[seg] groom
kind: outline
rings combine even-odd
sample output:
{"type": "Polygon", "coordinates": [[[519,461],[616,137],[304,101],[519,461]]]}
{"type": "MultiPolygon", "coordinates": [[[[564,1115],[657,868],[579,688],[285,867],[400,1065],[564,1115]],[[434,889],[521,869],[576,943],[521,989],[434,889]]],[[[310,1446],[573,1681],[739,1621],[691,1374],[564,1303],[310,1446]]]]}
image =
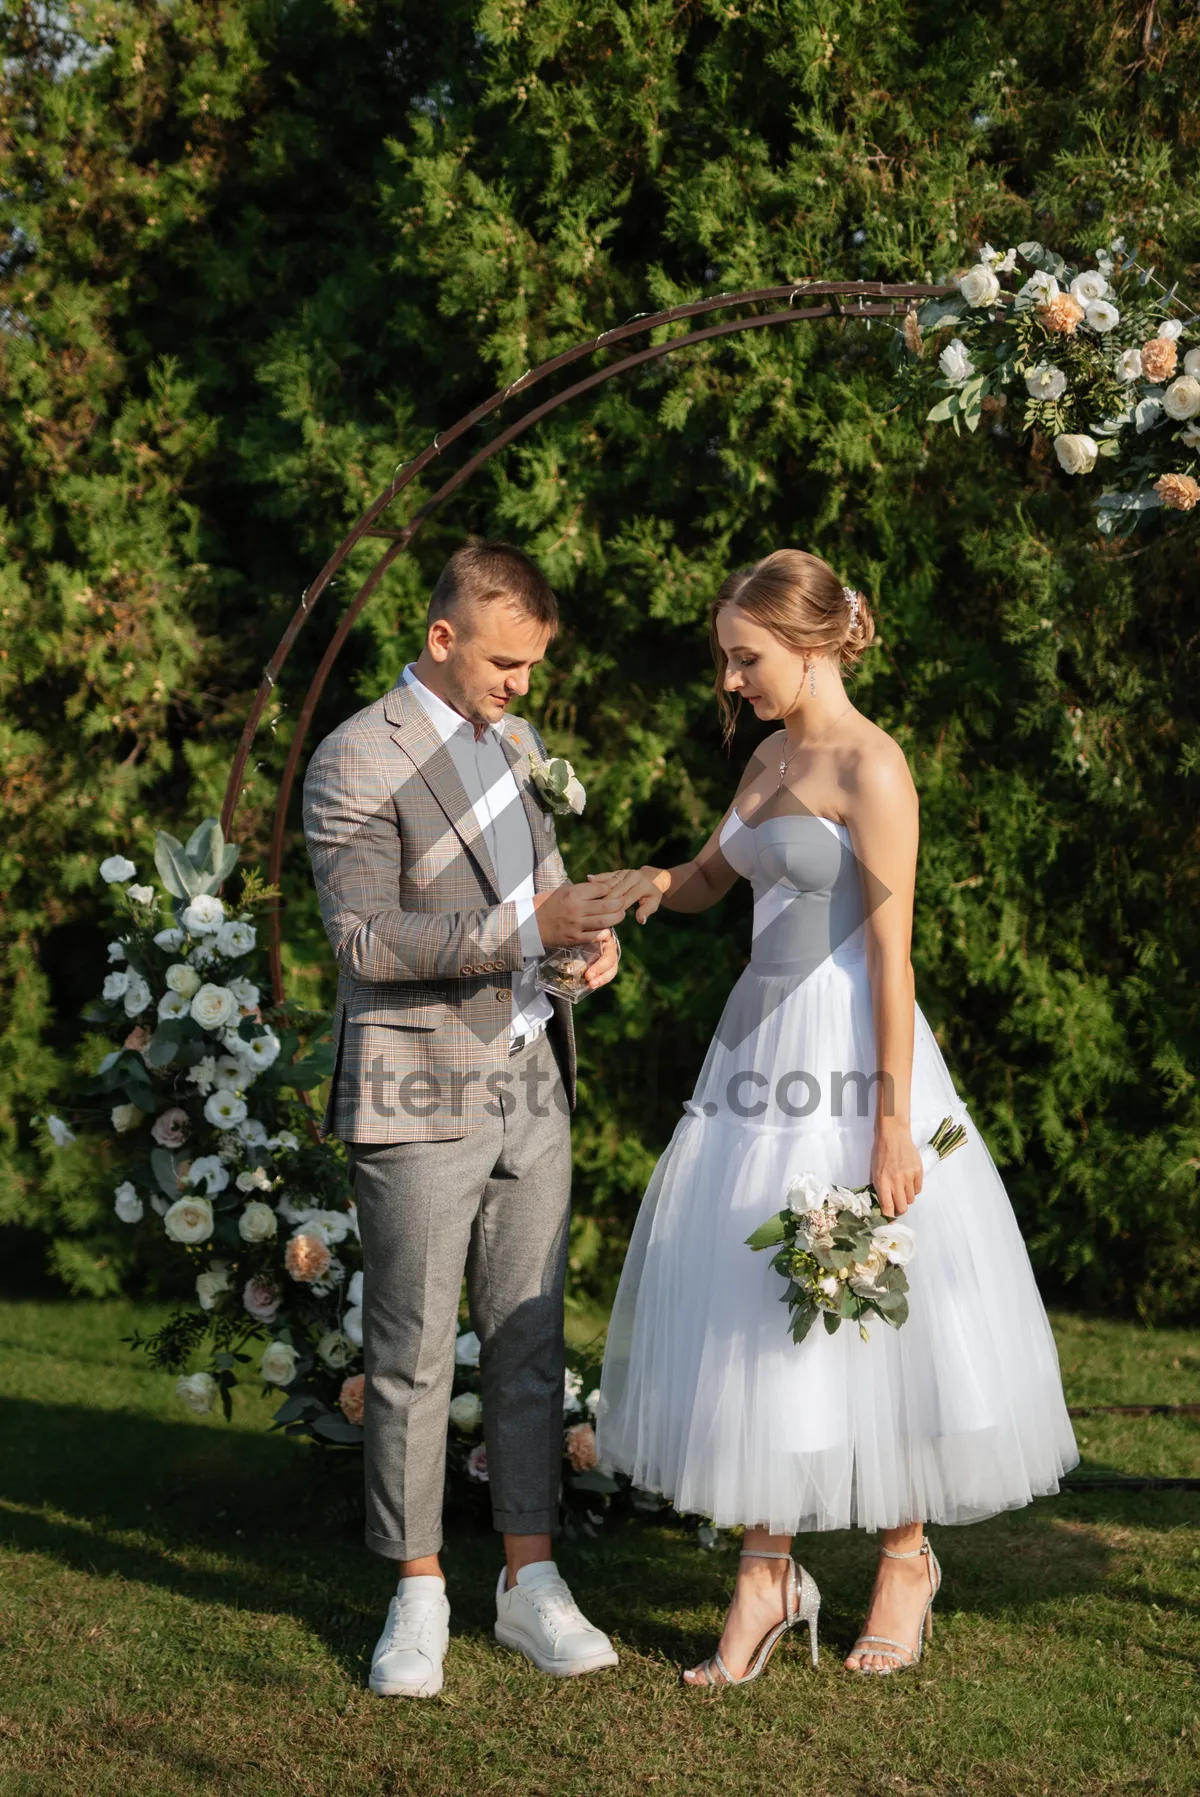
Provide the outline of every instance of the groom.
{"type": "Polygon", "coordinates": [[[596,989],[616,974],[615,926],[624,912],[594,886],[570,884],[556,845],[553,821],[529,775],[545,753],[533,727],[508,713],[558,628],[557,600],[540,570],[511,544],[476,540],[453,553],[432,591],[424,649],[389,692],[342,724],[315,749],[304,782],[304,825],[323,921],[340,970],[334,1024],[335,1071],[322,1131],[348,1143],[364,1257],[365,1463],[368,1546],[399,1564],[399,1583],[371,1663],[370,1688],[381,1695],[434,1696],[442,1687],[450,1611],[439,1561],[446,1439],[461,1281],[466,1273],[472,1324],[480,1338],[484,1429],[495,1527],[503,1532],[506,1563],[498,1582],[496,1636],[549,1674],[576,1675],[618,1663],[609,1639],[582,1616],[552,1558],[561,1466],[564,1362],[562,1303],[567,1243],[575,1057],[570,1005],[537,988],[535,961],[556,947],[604,941],[586,979],[596,989]]]}

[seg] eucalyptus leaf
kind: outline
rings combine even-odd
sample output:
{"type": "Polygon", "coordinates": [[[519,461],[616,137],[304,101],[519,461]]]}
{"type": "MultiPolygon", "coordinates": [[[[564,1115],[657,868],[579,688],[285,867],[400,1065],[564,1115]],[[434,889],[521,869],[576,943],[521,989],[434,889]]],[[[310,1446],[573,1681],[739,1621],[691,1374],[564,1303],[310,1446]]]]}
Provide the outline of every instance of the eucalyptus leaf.
{"type": "Polygon", "coordinates": [[[161,1025],[143,1052],[146,1063],[151,1067],[160,1068],[170,1065],[176,1055],[179,1045],[179,1039],[166,1034],[164,1029],[161,1025]]]}
{"type": "Polygon", "coordinates": [[[173,1201],[181,1197],[181,1188],[177,1177],[175,1160],[169,1151],[161,1147],[155,1147],[150,1156],[151,1168],[162,1192],[173,1201]]]}
{"type": "Polygon", "coordinates": [[[962,316],[967,309],[966,302],[961,295],[956,295],[927,300],[918,309],[917,314],[918,322],[923,329],[930,330],[950,319],[956,319],[962,316]]]}
{"type": "Polygon", "coordinates": [[[364,1432],[361,1425],[353,1424],[341,1417],[329,1413],[315,1417],[309,1426],[314,1433],[329,1441],[344,1445],[358,1446],[362,1444],[364,1432]]]}
{"type": "Polygon", "coordinates": [[[785,1239],[789,1213],[780,1212],[770,1218],[756,1229],[746,1241],[746,1245],[754,1249],[764,1249],[776,1245],[785,1239]]]}
{"type": "Polygon", "coordinates": [[[570,1488],[574,1490],[592,1492],[605,1495],[613,1495],[620,1489],[617,1480],[595,1468],[570,1474],[568,1481],[570,1488]]]}

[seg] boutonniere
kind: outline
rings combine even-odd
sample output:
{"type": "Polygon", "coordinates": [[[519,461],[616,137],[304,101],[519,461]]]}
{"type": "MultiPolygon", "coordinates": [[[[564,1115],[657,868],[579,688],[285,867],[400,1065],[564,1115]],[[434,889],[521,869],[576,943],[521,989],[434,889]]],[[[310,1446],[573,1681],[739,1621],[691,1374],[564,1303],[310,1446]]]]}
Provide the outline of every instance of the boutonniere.
{"type": "Polygon", "coordinates": [[[530,779],[539,799],[548,811],[557,815],[582,814],[586,799],[585,788],[575,775],[571,762],[561,757],[554,757],[531,764],[530,779]]]}

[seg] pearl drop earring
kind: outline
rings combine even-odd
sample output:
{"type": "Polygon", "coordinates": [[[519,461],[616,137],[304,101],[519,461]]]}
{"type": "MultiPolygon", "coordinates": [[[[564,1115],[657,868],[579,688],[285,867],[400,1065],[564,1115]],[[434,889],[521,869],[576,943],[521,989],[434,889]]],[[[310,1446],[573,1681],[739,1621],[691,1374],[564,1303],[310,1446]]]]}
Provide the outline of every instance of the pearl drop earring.
{"type": "Polygon", "coordinates": [[[816,697],[815,662],[809,663],[809,685],[810,695],[816,697]]]}

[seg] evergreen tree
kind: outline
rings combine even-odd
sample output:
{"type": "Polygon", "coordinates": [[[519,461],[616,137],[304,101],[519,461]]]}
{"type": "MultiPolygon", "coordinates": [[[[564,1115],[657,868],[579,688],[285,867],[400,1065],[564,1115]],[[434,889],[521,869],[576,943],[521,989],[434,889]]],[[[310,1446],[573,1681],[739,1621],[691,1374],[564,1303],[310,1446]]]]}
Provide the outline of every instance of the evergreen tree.
{"type": "MultiPolygon", "coordinates": [[[[4,26],[2,380],[5,838],[0,1116],[10,1153],[5,1215],[45,1227],[77,1286],[117,1277],[123,1249],[94,1197],[40,1184],[28,1121],[80,1045],[76,1014],[100,963],[93,869],[101,854],[216,809],[248,697],[297,597],[350,521],[437,429],[542,358],[644,310],[718,292],[806,277],[951,280],[980,244],[1034,237],[1080,255],[1121,231],[1197,300],[1197,18],[1184,6],[951,6],[742,0],[731,5],[547,0],[425,8],[386,0],[111,2],[101,6],[12,6],[4,26]]],[[[512,535],[540,559],[561,593],[566,623],[529,711],[589,786],[586,817],[563,832],[573,869],[685,856],[720,813],[758,733],[740,730],[732,761],[720,751],[702,617],[723,572],[785,542],[820,552],[877,605],[882,636],[853,685],[855,700],[905,746],[923,799],[915,955],[918,994],[1003,1171],[1041,1274],[1077,1298],[1167,1316],[1200,1294],[1193,1216],[1200,1133],[1197,1062],[1195,526],[1157,521],[1131,549],[1096,536],[1085,490],[1005,435],[1002,413],[976,441],[930,435],[898,397],[891,326],[834,322],[757,332],[656,363],[565,407],[488,467],[392,567],[355,630],[324,698],[312,740],[392,681],[419,644],[425,595],[447,549],[470,528],[512,535]]],[[[584,1098],[577,1134],[577,1274],[603,1287],[748,941],[745,893],[705,917],[626,926],[623,978],[582,1012],[584,1098]]],[[[380,546],[360,547],[288,664],[234,831],[260,853],[294,711],[336,617],[380,546]]],[[[331,987],[295,815],[287,871],[289,980],[308,993],[331,987]]],[[[398,525],[449,471],[437,463],[385,523],[398,525]]]]}

